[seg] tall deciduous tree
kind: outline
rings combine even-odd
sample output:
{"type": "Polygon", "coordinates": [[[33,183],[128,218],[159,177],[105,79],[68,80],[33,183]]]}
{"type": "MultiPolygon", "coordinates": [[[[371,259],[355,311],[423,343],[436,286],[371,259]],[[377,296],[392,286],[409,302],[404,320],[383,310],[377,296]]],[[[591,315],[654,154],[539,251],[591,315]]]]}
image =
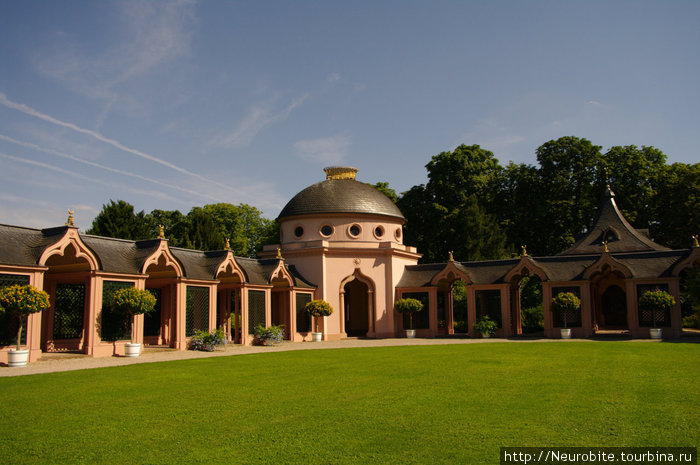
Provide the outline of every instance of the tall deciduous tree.
{"type": "Polygon", "coordinates": [[[91,234],[110,237],[133,240],[145,239],[150,237],[149,225],[145,218],[145,213],[142,211],[135,214],[133,205],[121,200],[116,201],[110,200],[109,204],[103,205],[102,209],[93,221],[91,228],[86,231],[87,234],[91,234]]]}

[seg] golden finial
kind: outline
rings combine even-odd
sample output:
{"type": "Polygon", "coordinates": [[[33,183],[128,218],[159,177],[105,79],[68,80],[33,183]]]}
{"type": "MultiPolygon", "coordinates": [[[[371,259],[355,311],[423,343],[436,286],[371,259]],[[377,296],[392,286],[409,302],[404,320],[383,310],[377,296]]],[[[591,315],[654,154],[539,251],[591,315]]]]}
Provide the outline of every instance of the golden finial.
{"type": "Polygon", "coordinates": [[[68,210],[68,216],[67,220],[65,224],[67,226],[74,226],[74,211],[72,210],[68,210]]]}
{"type": "Polygon", "coordinates": [[[697,248],[700,247],[699,241],[699,237],[698,235],[694,235],[692,236],[693,242],[693,248],[697,248]]]}
{"type": "Polygon", "coordinates": [[[165,239],[164,228],[164,226],[163,225],[159,225],[159,233],[157,238],[160,239],[165,239]]]}
{"type": "Polygon", "coordinates": [[[608,243],[608,241],[606,240],[602,242],[602,244],[604,248],[603,252],[607,253],[609,252],[608,243]]]}
{"type": "Polygon", "coordinates": [[[277,249],[277,254],[276,258],[279,259],[283,259],[283,257],[281,253],[281,250],[278,246],[277,249]]]}
{"type": "Polygon", "coordinates": [[[231,250],[229,239],[230,238],[226,238],[225,241],[225,245],[224,249],[227,250],[231,250]]]}
{"type": "Polygon", "coordinates": [[[527,250],[527,246],[526,245],[522,245],[521,247],[522,251],[521,255],[524,256],[528,256],[527,250]]]}
{"type": "Polygon", "coordinates": [[[454,260],[453,251],[449,251],[448,253],[449,257],[448,261],[451,262],[455,261],[454,260]]]}
{"type": "Polygon", "coordinates": [[[355,180],[358,169],[353,167],[339,166],[331,166],[323,169],[326,174],[326,180],[350,179],[355,180]]]}

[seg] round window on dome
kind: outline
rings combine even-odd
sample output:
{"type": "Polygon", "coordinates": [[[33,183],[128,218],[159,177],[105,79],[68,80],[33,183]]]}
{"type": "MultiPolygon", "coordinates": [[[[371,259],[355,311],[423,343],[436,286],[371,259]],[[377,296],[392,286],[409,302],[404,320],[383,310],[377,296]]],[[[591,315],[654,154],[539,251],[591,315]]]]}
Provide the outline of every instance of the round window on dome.
{"type": "Polygon", "coordinates": [[[323,225],[320,230],[321,235],[325,237],[330,237],[333,233],[333,227],[329,225],[323,225]]]}
{"type": "Polygon", "coordinates": [[[356,238],[360,235],[361,231],[360,225],[354,224],[348,229],[349,234],[352,238],[356,238]]]}
{"type": "Polygon", "coordinates": [[[397,228],[395,231],[395,236],[397,240],[400,240],[402,235],[402,230],[401,228],[397,228]]]}
{"type": "Polygon", "coordinates": [[[294,229],[294,233],[295,237],[299,238],[303,236],[304,232],[304,231],[303,227],[299,226],[298,226],[294,229]]]}
{"type": "Polygon", "coordinates": [[[379,239],[383,237],[385,232],[383,227],[381,226],[376,226],[374,230],[374,233],[375,237],[379,239]]]}

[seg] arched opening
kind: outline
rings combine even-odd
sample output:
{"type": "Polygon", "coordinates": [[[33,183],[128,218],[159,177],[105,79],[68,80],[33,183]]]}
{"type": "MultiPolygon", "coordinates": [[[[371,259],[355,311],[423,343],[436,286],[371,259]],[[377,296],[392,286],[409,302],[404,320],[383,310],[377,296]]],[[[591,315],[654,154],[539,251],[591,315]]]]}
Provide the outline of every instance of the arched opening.
{"type": "Polygon", "coordinates": [[[691,328],[700,329],[700,263],[696,263],[692,268],[686,268],[679,274],[680,282],[680,294],[682,322],[684,328],[691,328]]]}
{"type": "Polygon", "coordinates": [[[511,320],[513,324],[512,330],[513,334],[533,334],[542,333],[544,329],[543,297],[542,284],[540,277],[535,274],[530,274],[526,268],[522,274],[514,277],[511,283],[511,320]]]}
{"type": "Polygon", "coordinates": [[[91,265],[85,257],[78,257],[79,253],[74,244],[70,243],[65,248],[62,254],[57,253],[49,257],[44,264],[49,268],[45,275],[44,287],[50,294],[52,306],[44,315],[42,319],[42,349],[49,352],[58,351],[78,351],[84,349],[85,339],[85,324],[89,319],[88,314],[89,310],[88,297],[91,265]]]}
{"type": "Polygon", "coordinates": [[[621,330],[628,329],[627,314],[627,299],[626,294],[622,288],[617,284],[610,284],[602,293],[600,299],[600,305],[596,314],[596,320],[599,328],[605,330],[621,330]]]}
{"type": "Polygon", "coordinates": [[[162,254],[155,263],[148,266],[143,272],[149,276],[145,283],[146,290],[156,297],[156,305],[154,311],[144,317],[144,343],[150,345],[163,345],[170,346],[175,344],[176,335],[177,283],[178,272],[172,264],[168,264],[165,254],[162,254]]]}
{"type": "Polygon", "coordinates": [[[343,286],[344,294],[344,302],[345,332],[350,337],[366,337],[370,329],[369,318],[370,320],[369,309],[369,286],[358,279],[354,279],[343,286]]]}
{"type": "Polygon", "coordinates": [[[224,270],[218,273],[216,277],[219,281],[217,289],[217,305],[216,324],[217,328],[223,328],[225,334],[228,340],[237,343],[241,343],[242,336],[241,331],[242,318],[241,311],[241,287],[243,283],[242,274],[229,263],[224,270]]]}

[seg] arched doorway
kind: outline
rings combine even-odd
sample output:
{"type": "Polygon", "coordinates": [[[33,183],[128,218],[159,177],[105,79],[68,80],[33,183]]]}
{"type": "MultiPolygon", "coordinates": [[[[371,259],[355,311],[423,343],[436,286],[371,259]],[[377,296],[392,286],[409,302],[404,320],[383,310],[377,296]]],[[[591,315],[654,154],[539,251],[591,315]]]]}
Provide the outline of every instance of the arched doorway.
{"type": "Polygon", "coordinates": [[[601,329],[628,329],[627,314],[627,302],[626,293],[619,285],[613,284],[606,288],[601,295],[601,304],[596,316],[598,327],[601,329]]]}
{"type": "Polygon", "coordinates": [[[344,294],[344,300],[345,328],[346,334],[350,337],[366,337],[370,329],[369,322],[369,287],[358,279],[354,279],[343,286],[344,294]]]}

